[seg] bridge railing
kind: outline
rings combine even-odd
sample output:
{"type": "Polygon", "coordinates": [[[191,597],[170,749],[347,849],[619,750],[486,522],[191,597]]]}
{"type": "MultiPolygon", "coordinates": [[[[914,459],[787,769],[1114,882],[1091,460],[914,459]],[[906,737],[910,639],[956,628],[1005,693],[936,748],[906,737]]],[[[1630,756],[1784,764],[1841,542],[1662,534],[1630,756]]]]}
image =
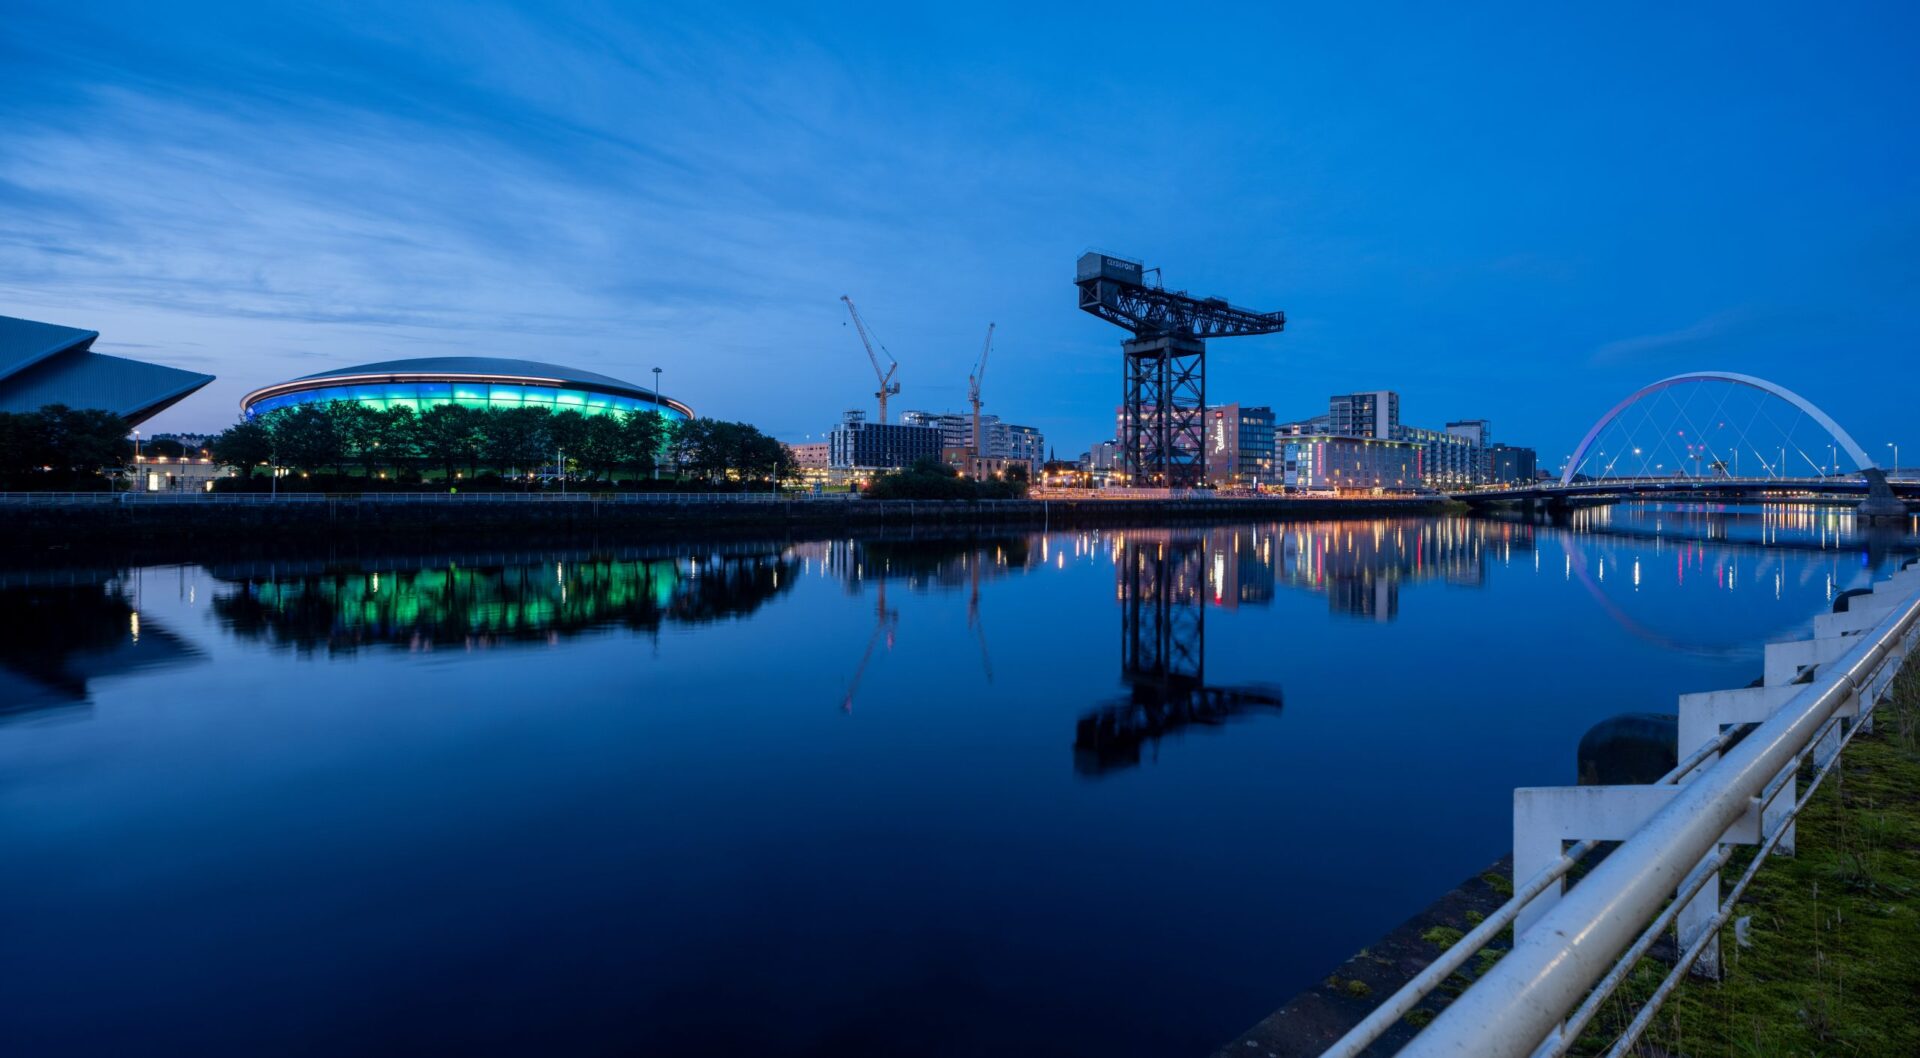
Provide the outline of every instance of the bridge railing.
{"type": "MultiPolygon", "coordinates": [[[[1721,732],[1727,714],[1705,716],[1711,735],[1692,748],[1654,787],[1583,787],[1580,800],[1590,802],[1612,790],[1653,809],[1619,835],[1594,832],[1523,876],[1517,832],[1514,895],[1324,1052],[1322,1058],[1356,1058],[1508,927],[1516,925],[1515,945],[1398,1052],[1402,1058],[1465,1056],[1553,1058],[1569,1051],[1604,1003],[1657,940],[1679,922],[1678,955],[1669,973],[1607,1052],[1610,1058],[1627,1054],[1681,978],[1700,961],[1717,967],[1718,938],[1736,903],[1771,852],[1793,841],[1793,822],[1856,733],[1869,728],[1872,710],[1920,636],[1920,570],[1910,565],[1867,595],[1852,597],[1847,611],[1815,620],[1815,640],[1769,646],[1767,675],[1761,688],[1683,697],[1682,731],[1688,728],[1688,699],[1701,706],[1751,692],[1746,701],[1785,699],[1750,730],[1736,723],[1721,732]],[[1735,843],[1757,844],[1756,853],[1723,902],[1717,898],[1720,873],[1735,843]],[[1559,896],[1570,870],[1602,842],[1614,838],[1623,842],[1576,885],[1559,896]],[[1798,790],[1801,765],[1810,755],[1815,767],[1804,794],[1798,790]]],[[[1516,790],[1516,831],[1521,830],[1522,797],[1536,791],[1516,790]]]]}

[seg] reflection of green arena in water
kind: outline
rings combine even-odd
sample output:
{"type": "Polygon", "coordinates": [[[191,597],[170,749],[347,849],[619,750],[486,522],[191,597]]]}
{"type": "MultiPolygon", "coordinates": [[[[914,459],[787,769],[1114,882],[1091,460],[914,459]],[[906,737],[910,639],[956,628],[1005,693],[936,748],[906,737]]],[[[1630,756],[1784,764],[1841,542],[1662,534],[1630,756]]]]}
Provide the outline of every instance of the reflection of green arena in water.
{"type": "Polygon", "coordinates": [[[575,411],[585,415],[657,411],[670,419],[691,419],[695,414],[688,405],[610,376],[532,361],[481,357],[442,357],[390,361],[318,373],[255,390],[242,399],[242,411],[250,418],[297,405],[352,401],[381,410],[405,407],[421,413],[435,406],[452,404],[477,409],[542,408],[552,412],[575,411]]]}
{"type": "Polygon", "coordinates": [[[364,645],[498,644],[542,640],[616,626],[652,631],[668,623],[702,623],[747,615],[785,590],[795,581],[796,560],[772,552],[766,555],[632,560],[592,559],[499,567],[438,566],[403,570],[358,570],[245,581],[214,600],[215,611],[242,637],[267,639],[302,650],[350,651],[364,645]]]}

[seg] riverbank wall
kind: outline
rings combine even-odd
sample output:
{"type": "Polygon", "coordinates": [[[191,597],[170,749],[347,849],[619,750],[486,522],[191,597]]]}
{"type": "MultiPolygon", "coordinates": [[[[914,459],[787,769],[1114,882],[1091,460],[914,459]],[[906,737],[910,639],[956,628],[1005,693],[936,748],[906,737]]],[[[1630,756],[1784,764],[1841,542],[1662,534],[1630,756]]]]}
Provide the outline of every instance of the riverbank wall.
{"type": "Polygon", "coordinates": [[[346,539],[402,539],[414,542],[454,542],[527,534],[542,537],[764,532],[769,535],[846,529],[1109,528],[1432,514],[1454,509],[1443,499],[1270,499],[899,501],[678,496],[643,501],[537,495],[431,497],[305,497],[224,502],[220,498],[33,501],[12,498],[0,504],[6,535],[15,547],[67,549],[153,537],[202,542],[336,542],[346,539]]]}

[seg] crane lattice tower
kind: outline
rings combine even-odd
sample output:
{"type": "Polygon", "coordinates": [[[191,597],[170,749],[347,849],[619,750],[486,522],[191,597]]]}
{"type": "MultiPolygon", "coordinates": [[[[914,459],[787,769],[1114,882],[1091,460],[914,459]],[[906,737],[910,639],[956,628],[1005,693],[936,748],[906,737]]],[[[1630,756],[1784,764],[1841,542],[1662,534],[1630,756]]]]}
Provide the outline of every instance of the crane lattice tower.
{"type": "Polygon", "coordinates": [[[1218,298],[1199,298],[1147,284],[1143,262],[1090,251],[1078,260],[1076,276],[1080,308],[1132,332],[1133,337],[1123,341],[1123,389],[1119,446],[1130,485],[1191,488],[1204,480],[1205,339],[1277,333],[1285,328],[1285,312],[1258,312],[1237,308],[1218,298]]]}

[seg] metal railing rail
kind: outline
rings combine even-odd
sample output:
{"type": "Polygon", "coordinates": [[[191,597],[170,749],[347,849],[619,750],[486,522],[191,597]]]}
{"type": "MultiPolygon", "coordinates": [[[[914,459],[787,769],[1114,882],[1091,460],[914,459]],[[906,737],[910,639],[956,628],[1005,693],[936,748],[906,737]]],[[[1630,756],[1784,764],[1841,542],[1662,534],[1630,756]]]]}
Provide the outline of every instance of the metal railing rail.
{"type": "MultiPolygon", "coordinates": [[[[1563,1053],[1605,997],[1594,986],[1611,991],[1630,967],[1673,914],[1718,870],[1718,848],[1732,824],[1791,779],[1790,767],[1840,723],[1839,710],[1857,695],[1862,719],[1870,713],[1884,667],[1898,661],[1920,626],[1920,597],[1911,578],[1903,578],[1898,589],[1910,593],[1837,661],[1820,665],[1812,681],[1681,788],[1672,801],[1636,830],[1515,941],[1515,946],[1399,1052],[1402,1058],[1473,1055],[1500,1058],[1563,1053]]],[[[1715,938],[1759,865],[1786,831],[1782,825],[1771,832],[1705,932],[1683,957],[1612,1053],[1624,1054],[1677,980],[1715,938]]],[[[1453,970],[1494,935],[1490,918],[1441,957],[1453,970]]],[[[1379,1035],[1353,1040],[1376,1019],[1371,1017],[1325,1054],[1356,1055],[1379,1035]]],[[[1382,1031],[1419,1001],[1401,1003],[1400,992],[1388,1001],[1401,1009],[1378,1028],[1382,1031]]],[[[1525,902],[1518,893],[1496,915],[1510,920],[1525,902]]],[[[1699,763],[1682,762],[1669,776],[1684,775],[1699,763]]],[[[1536,877],[1523,890],[1552,884],[1552,879],[1536,877]]],[[[1824,761],[1819,777],[1840,758],[1837,752],[1824,761]]],[[[1541,874],[1564,875],[1566,868],[1557,864],[1541,874]]],[[[1803,796],[1791,808],[1795,816],[1807,802],[1803,796]]],[[[1861,729],[1857,720],[1845,737],[1861,729]]]]}
{"type": "MultiPolygon", "coordinates": [[[[1516,883],[1514,894],[1358,1023],[1323,1053],[1321,1058],[1356,1058],[1517,918],[1524,906],[1564,876],[1601,843],[1593,839],[1574,843],[1557,860],[1522,883],[1516,883]]],[[[1694,769],[1744,736],[1747,729],[1738,726],[1728,729],[1698,749],[1653,783],[1657,785],[1678,783],[1694,769]]]]}

